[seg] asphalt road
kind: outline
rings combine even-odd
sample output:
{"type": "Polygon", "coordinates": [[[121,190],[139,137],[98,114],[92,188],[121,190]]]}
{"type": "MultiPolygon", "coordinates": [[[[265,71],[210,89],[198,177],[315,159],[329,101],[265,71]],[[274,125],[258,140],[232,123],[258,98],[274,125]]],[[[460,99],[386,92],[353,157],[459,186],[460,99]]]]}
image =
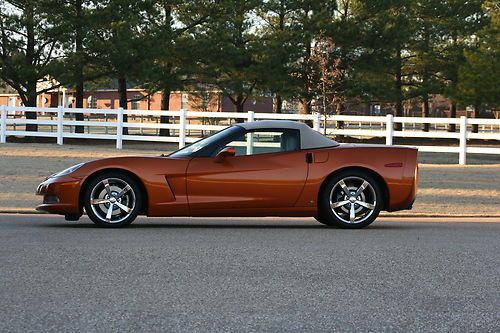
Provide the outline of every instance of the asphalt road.
{"type": "Polygon", "coordinates": [[[214,331],[303,331],[448,332],[499,332],[500,325],[500,219],[472,221],[458,219],[437,223],[430,219],[381,219],[367,229],[350,231],[327,228],[308,219],[141,219],[127,229],[113,230],[95,228],[86,218],[78,222],[65,222],[62,217],[46,215],[0,215],[0,332],[149,331],[181,332],[214,331]]]}

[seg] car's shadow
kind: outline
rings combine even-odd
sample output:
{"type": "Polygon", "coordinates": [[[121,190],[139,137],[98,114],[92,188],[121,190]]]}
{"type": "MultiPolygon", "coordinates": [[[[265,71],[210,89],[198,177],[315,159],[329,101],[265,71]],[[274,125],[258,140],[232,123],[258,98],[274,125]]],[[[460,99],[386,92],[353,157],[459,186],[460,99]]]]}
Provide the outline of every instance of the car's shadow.
{"type": "Polygon", "coordinates": [[[138,229],[216,229],[311,229],[332,230],[345,231],[368,230],[372,230],[411,229],[424,227],[413,224],[411,225],[406,223],[396,224],[379,224],[375,223],[363,229],[343,229],[317,224],[284,224],[260,224],[250,223],[246,224],[242,223],[235,224],[230,222],[226,223],[167,223],[135,223],[124,228],[100,228],[91,222],[87,223],[69,223],[54,223],[42,224],[41,226],[45,227],[71,229],[102,229],[115,230],[138,229]]]}

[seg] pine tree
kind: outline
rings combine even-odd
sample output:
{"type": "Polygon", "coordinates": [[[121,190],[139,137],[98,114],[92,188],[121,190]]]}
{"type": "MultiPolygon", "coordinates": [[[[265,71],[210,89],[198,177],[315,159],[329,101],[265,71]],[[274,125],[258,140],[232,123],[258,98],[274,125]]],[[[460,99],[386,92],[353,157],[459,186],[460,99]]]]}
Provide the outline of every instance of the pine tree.
{"type": "Polygon", "coordinates": [[[296,46],[300,41],[296,40],[297,36],[292,29],[293,25],[293,19],[296,12],[296,1],[284,0],[270,0],[264,2],[257,12],[263,22],[259,30],[262,35],[262,42],[265,47],[263,55],[268,68],[265,74],[263,85],[263,89],[270,92],[274,97],[274,112],[281,113],[283,106],[283,100],[295,97],[299,88],[297,80],[291,75],[291,64],[295,62],[299,61],[300,54],[296,46]]]}
{"type": "MultiPolygon", "coordinates": [[[[445,9],[442,2],[431,0],[419,0],[414,2],[412,7],[411,18],[414,29],[413,43],[409,47],[409,52],[414,56],[410,61],[410,66],[414,73],[414,82],[415,86],[411,94],[412,97],[420,97],[422,105],[422,117],[429,117],[430,109],[430,104],[429,99],[431,94],[438,94],[442,93],[444,88],[443,83],[439,78],[440,65],[439,60],[440,46],[441,42],[440,15],[445,9]]],[[[429,124],[425,122],[423,130],[429,132],[429,124]]]]}
{"type": "MultiPolygon", "coordinates": [[[[492,1],[487,1],[483,6],[485,12],[490,19],[490,23],[477,33],[475,40],[475,47],[469,49],[464,51],[464,55],[466,62],[459,67],[458,83],[459,99],[463,104],[474,106],[474,117],[480,117],[480,112],[482,107],[493,109],[498,108],[500,103],[500,9],[497,2],[492,1]]],[[[473,132],[477,132],[478,128],[477,124],[473,124],[473,132]]]]}
{"type": "MultiPolygon", "coordinates": [[[[210,18],[212,7],[203,0],[191,0],[187,1],[177,0],[155,0],[154,10],[149,17],[148,21],[151,26],[151,35],[153,47],[150,51],[149,63],[144,70],[144,76],[146,80],[144,87],[152,92],[161,91],[161,110],[170,110],[170,95],[173,90],[185,90],[189,85],[189,78],[196,75],[195,64],[192,60],[191,49],[198,47],[190,34],[198,27],[210,18]]],[[[169,136],[169,129],[160,129],[160,136],[169,136]]],[[[170,118],[166,116],[160,116],[160,123],[168,123],[170,118]]]]}
{"type": "Polygon", "coordinates": [[[291,65],[291,74],[298,82],[299,89],[297,95],[300,103],[299,108],[299,112],[305,114],[311,113],[313,99],[318,96],[318,84],[321,80],[320,71],[317,66],[318,64],[312,58],[315,40],[330,29],[332,24],[335,10],[337,7],[336,1],[326,0],[320,1],[296,1],[293,19],[291,26],[297,50],[296,59],[291,65]]]}
{"type": "MultiPolygon", "coordinates": [[[[107,0],[100,0],[93,4],[92,13],[96,18],[96,22],[91,31],[94,37],[88,47],[91,61],[100,71],[113,77],[117,80],[119,97],[119,106],[126,110],[128,106],[127,90],[128,90],[127,82],[131,80],[141,80],[149,58],[152,54],[149,50],[155,46],[152,42],[148,17],[153,10],[152,2],[145,0],[140,1],[126,0],[119,1],[107,0]]],[[[128,133],[128,127],[123,127],[124,134],[128,133]]],[[[124,115],[124,122],[128,117],[124,115]]]]}
{"type": "Polygon", "coordinates": [[[254,92],[256,88],[261,82],[265,68],[263,60],[263,46],[255,28],[256,12],[261,4],[261,0],[246,0],[242,1],[223,0],[216,2],[214,10],[217,14],[195,31],[195,38],[197,47],[191,51],[198,66],[198,73],[196,77],[198,81],[216,87],[232,102],[235,112],[243,112],[246,101],[254,92]]]}
{"type": "MultiPolygon", "coordinates": [[[[5,0],[0,5],[0,78],[18,92],[24,106],[36,107],[38,94],[42,92],[37,90],[37,83],[43,80],[47,81],[51,66],[53,66],[60,43],[59,37],[50,33],[51,27],[47,20],[48,13],[44,11],[46,3],[42,0],[5,0]]],[[[27,119],[37,119],[37,113],[29,111],[25,113],[27,119]]],[[[37,124],[26,124],[26,131],[37,131],[37,124]]]]}
{"type": "MultiPolygon", "coordinates": [[[[96,23],[91,10],[92,0],[55,0],[46,2],[45,10],[49,14],[47,18],[52,26],[52,34],[56,34],[60,37],[61,41],[64,58],[59,60],[54,67],[52,74],[57,80],[66,86],[75,88],[75,108],[83,108],[84,92],[84,87],[85,81],[94,79],[104,74],[100,73],[96,73],[90,61],[88,51],[88,46],[91,42],[93,36],[90,32],[96,23]]],[[[79,125],[75,127],[75,133],[84,133],[84,126],[79,125]]],[[[78,121],[83,121],[84,117],[83,113],[76,113],[74,118],[78,121]]]]}
{"type": "MultiPolygon", "coordinates": [[[[472,0],[468,1],[454,0],[442,0],[443,11],[439,22],[442,40],[438,59],[441,69],[440,76],[445,85],[444,93],[450,100],[450,117],[456,119],[457,103],[460,99],[461,92],[458,86],[459,82],[459,71],[460,65],[466,62],[464,50],[471,47],[472,37],[483,27],[486,22],[484,13],[481,7],[483,0],[472,0]]],[[[456,129],[456,124],[450,124],[448,130],[454,132],[456,129]]]]}
{"type": "MultiPolygon", "coordinates": [[[[413,86],[413,78],[414,74],[409,65],[411,59],[415,56],[408,52],[414,34],[414,26],[411,19],[411,8],[413,4],[413,0],[401,0],[397,1],[385,0],[381,1],[372,0],[358,2],[356,12],[361,29],[361,45],[360,49],[362,54],[358,63],[357,79],[362,88],[361,94],[364,98],[394,104],[394,116],[403,116],[403,102],[410,97],[409,88],[413,86]]],[[[395,123],[395,130],[402,130],[402,123],[395,123]]]]}

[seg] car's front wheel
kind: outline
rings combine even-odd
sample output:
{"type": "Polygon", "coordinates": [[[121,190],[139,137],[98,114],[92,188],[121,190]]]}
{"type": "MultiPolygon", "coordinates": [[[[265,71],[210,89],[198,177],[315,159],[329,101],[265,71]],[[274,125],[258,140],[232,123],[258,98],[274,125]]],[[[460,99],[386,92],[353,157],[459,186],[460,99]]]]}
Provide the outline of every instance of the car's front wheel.
{"type": "Polygon", "coordinates": [[[342,172],[329,179],[323,187],[318,201],[319,205],[319,210],[317,220],[322,223],[343,228],[356,229],[366,227],[376,219],[380,211],[383,204],[383,193],[377,180],[371,174],[356,170],[342,172]]]}
{"type": "Polygon", "coordinates": [[[142,206],[142,197],[140,187],[136,180],[125,174],[119,173],[103,173],[90,180],[85,189],[83,197],[84,205],[87,214],[94,223],[103,227],[122,227],[128,225],[133,222],[139,213],[142,206]]]}

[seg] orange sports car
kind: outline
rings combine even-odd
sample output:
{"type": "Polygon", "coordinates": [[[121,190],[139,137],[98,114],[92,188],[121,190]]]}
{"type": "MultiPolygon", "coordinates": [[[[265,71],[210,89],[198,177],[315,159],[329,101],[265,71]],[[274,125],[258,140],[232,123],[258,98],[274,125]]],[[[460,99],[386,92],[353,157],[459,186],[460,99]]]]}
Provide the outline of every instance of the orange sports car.
{"type": "Polygon", "coordinates": [[[327,225],[345,228],[362,228],[373,222],[381,210],[392,211],[411,209],[417,191],[417,150],[413,148],[375,145],[341,144],[329,139],[302,123],[289,121],[256,121],[231,126],[169,155],[109,158],[76,165],[50,176],[38,186],[37,194],[43,196],[43,203],[36,209],[65,216],[67,220],[78,220],[85,211],[93,222],[102,227],[121,227],[131,224],[139,214],[159,217],[186,216],[310,216],[327,225]]]}

